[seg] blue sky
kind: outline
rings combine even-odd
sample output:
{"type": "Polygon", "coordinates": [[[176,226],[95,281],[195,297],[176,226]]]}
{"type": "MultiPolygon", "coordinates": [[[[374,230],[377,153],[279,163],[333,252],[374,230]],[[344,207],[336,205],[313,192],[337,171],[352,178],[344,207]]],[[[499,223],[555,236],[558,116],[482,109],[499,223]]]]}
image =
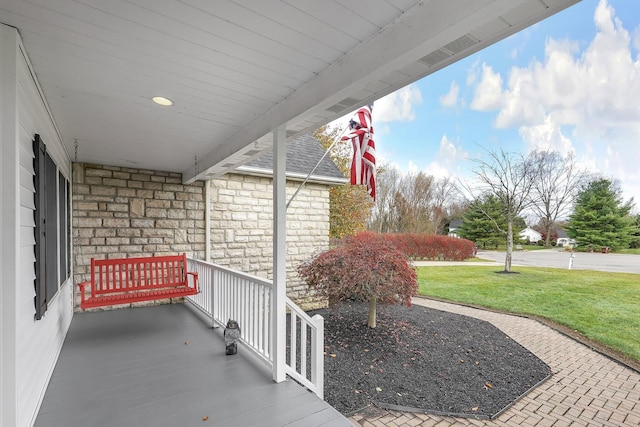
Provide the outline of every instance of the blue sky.
{"type": "Polygon", "coordinates": [[[437,177],[450,176],[463,179],[472,177],[473,161],[481,156],[484,148],[526,153],[537,148],[551,148],[564,154],[573,153],[582,167],[620,181],[625,200],[634,197],[637,212],[640,206],[640,2],[636,0],[583,0],[577,5],[375,102],[373,116],[378,161],[393,165],[404,173],[422,171],[437,177]]]}

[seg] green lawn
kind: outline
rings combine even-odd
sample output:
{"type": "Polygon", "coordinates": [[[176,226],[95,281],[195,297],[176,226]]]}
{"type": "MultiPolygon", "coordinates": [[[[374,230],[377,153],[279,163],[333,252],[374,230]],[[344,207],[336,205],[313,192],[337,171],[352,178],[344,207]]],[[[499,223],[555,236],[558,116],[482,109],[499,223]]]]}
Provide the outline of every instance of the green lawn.
{"type": "Polygon", "coordinates": [[[472,266],[418,267],[419,291],[422,295],[488,307],[510,312],[540,316],[565,325],[584,334],[588,337],[620,351],[640,362],[640,275],[603,272],[524,267],[515,268],[516,274],[497,274],[498,267],[472,266]]]}
{"type": "Polygon", "coordinates": [[[618,252],[618,253],[627,254],[633,254],[640,255],[640,248],[635,248],[633,249],[623,249],[619,251],[618,252]]]}

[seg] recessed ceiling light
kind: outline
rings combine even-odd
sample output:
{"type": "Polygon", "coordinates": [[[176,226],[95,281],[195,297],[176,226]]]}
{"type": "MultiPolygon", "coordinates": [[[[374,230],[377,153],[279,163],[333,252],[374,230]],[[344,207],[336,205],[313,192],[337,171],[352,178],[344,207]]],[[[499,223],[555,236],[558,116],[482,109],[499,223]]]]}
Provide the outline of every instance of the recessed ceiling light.
{"type": "Polygon", "coordinates": [[[160,96],[156,96],[152,98],[152,101],[156,103],[157,104],[164,106],[171,106],[173,103],[173,101],[167,98],[160,96]]]}

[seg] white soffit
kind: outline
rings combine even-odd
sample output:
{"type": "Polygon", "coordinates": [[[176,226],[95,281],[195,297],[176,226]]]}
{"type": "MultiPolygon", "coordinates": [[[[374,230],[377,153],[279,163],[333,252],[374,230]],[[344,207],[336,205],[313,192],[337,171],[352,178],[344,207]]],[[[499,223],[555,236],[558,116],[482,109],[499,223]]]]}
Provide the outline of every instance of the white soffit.
{"type": "Polygon", "coordinates": [[[288,138],[311,130],[417,80],[553,14],[577,2],[573,0],[434,0],[416,1],[394,0],[215,0],[1,0],[0,22],[17,28],[69,154],[73,152],[74,140],[79,140],[78,160],[115,166],[182,172],[184,182],[222,174],[253,158],[271,147],[271,130],[286,124],[288,138]],[[163,96],[174,101],[171,107],[159,107],[150,100],[154,96],[163,96]]]}

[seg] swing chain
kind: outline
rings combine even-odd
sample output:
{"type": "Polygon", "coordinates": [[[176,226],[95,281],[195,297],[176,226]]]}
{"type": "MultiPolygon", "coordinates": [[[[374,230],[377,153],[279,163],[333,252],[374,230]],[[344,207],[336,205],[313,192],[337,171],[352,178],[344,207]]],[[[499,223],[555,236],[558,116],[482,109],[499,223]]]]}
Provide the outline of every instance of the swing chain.
{"type": "MultiPolygon", "coordinates": [[[[192,246],[192,251],[194,259],[197,259],[197,256],[195,248],[196,244],[196,236],[197,232],[196,227],[197,219],[194,215],[193,221],[193,225],[192,246]]],[[[197,179],[199,172],[199,167],[197,155],[195,156],[194,157],[194,184],[197,180],[197,179]]],[[[199,202],[196,201],[196,208],[199,208],[199,202]]]]}
{"type": "MultiPolygon", "coordinates": [[[[80,232],[80,221],[78,209],[78,202],[74,200],[72,194],[72,213],[76,220],[75,223],[76,225],[74,231],[75,238],[74,240],[75,264],[75,268],[79,267],[81,260],[82,262],[83,254],[80,232]]],[[[75,168],[79,168],[78,162],[78,158],[79,144],[77,139],[74,139],[74,158],[75,168]]],[[[73,188],[73,192],[75,192],[75,183],[72,182],[73,188]]],[[[78,174],[72,173],[72,178],[73,176],[77,177],[78,174]]],[[[75,277],[75,270],[74,275],[75,277]]]]}

